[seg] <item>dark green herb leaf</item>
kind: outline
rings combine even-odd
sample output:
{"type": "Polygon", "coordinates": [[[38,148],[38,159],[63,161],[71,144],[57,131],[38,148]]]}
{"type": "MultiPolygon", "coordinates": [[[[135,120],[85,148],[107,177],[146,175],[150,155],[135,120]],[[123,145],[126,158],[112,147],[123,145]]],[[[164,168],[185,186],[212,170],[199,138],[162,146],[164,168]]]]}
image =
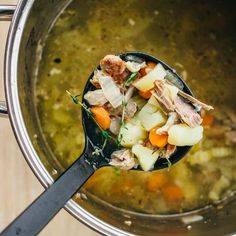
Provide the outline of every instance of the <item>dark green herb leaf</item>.
{"type": "Polygon", "coordinates": [[[102,131],[102,135],[104,138],[108,138],[110,135],[108,131],[104,130],[102,131]]]}
{"type": "Polygon", "coordinates": [[[77,98],[81,95],[77,95],[73,96],[70,92],[66,90],[66,91],[72,99],[72,100],[75,104],[79,104],[79,99],[77,98]]]}
{"type": "Polygon", "coordinates": [[[135,72],[131,74],[129,78],[125,81],[125,84],[126,86],[130,84],[133,79],[137,76],[138,72],[135,72]]]}

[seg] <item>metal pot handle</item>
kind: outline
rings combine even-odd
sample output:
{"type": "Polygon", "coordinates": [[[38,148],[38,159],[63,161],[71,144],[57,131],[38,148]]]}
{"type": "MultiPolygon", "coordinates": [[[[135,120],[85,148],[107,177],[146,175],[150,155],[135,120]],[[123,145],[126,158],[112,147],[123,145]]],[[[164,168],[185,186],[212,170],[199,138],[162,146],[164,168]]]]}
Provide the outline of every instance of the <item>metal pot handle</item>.
{"type": "MultiPolygon", "coordinates": [[[[16,8],[16,6],[14,5],[0,5],[0,21],[11,21],[13,15],[16,8]]],[[[2,101],[0,101],[0,117],[6,117],[8,113],[7,109],[6,102],[2,101]]]]}
{"type": "Polygon", "coordinates": [[[11,21],[13,15],[16,8],[16,6],[14,5],[0,5],[0,21],[11,21]]]}

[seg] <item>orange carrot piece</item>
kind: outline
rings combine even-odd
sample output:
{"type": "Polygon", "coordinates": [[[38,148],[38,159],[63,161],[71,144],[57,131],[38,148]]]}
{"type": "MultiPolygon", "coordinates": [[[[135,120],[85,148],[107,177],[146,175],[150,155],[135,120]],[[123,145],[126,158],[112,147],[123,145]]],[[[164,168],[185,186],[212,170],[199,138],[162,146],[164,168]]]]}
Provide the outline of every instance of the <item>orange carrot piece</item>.
{"type": "Polygon", "coordinates": [[[172,184],[164,186],[162,190],[163,192],[164,198],[169,202],[173,202],[181,200],[181,199],[183,196],[183,192],[181,188],[175,184],[172,184]]]}
{"type": "Polygon", "coordinates": [[[91,108],[91,111],[94,117],[94,118],[101,127],[101,128],[105,130],[109,128],[111,121],[110,116],[109,118],[109,114],[103,107],[95,106],[91,108]]]}
{"type": "Polygon", "coordinates": [[[139,73],[140,71],[141,76],[145,76],[147,74],[156,67],[156,64],[153,62],[148,62],[147,65],[148,66],[146,66],[141,69],[140,69],[139,73]]]}
{"type": "Polygon", "coordinates": [[[157,134],[156,131],[158,128],[153,128],[149,133],[149,139],[151,143],[154,146],[158,146],[156,147],[162,148],[167,144],[168,136],[167,134],[157,134]]]}
{"type": "Polygon", "coordinates": [[[149,99],[151,96],[152,95],[151,90],[149,90],[144,92],[142,91],[138,91],[138,94],[145,99],[149,99]]]}
{"type": "Polygon", "coordinates": [[[167,183],[168,179],[166,175],[167,174],[162,173],[159,171],[155,172],[153,172],[148,178],[146,183],[147,189],[151,192],[153,192],[162,187],[167,183]]]}
{"type": "Polygon", "coordinates": [[[212,126],[214,121],[214,116],[210,114],[205,114],[203,117],[202,125],[205,126],[212,126]]]}

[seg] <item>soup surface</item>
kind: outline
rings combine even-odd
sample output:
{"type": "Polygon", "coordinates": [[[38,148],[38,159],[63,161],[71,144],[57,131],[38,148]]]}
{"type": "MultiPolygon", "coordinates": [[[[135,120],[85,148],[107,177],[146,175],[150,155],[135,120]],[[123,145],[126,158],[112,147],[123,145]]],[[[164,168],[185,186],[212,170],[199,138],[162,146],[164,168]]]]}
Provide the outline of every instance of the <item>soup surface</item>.
{"type": "Polygon", "coordinates": [[[85,185],[87,190],[107,202],[122,208],[139,212],[158,214],[170,214],[197,209],[212,203],[216,203],[232,194],[236,187],[236,157],[235,152],[236,130],[236,102],[234,95],[236,69],[235,65],[236,35],[236,15],[234,7],[221,1],[216,1],[207,4],[203,1],[192,2],[186,1],[123,0],[111,1],[88,0],[84,1],[77,0],[71,3],[59,18],[50,33],[45,45],[39,70],[36,88],[37,98],[37,110],[45,138],[55,156],[65,168],[71,164],[83,150],[84,142],[84,136],[81,123],[81,108],[72,103],[65,90],[69,90],[72,94],[81,94],[87,79],[102,57],[108,54],[115,54],[125,51],[141,51],[152,54],[164,61],[174,68],[190,86],[197,98],[215,106],[215,111],[204,115],[204,122],[205,132],[203,141],[193,147],[190,153],[181,161],[169,169],[154,172],[122,171],[113,167],[102,168],[95,173],[85,185]]]}

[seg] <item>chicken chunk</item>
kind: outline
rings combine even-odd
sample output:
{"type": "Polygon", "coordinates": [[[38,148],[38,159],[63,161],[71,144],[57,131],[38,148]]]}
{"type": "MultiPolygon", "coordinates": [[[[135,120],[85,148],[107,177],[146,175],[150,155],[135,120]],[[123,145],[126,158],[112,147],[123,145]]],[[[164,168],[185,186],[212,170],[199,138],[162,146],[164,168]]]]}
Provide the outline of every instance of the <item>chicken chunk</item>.
{"type": "Polygon", "coordinates": [[[209,110],[214,109],[213,107],[204,103],[203,103],[190,95],[186,93],[181,90],[180,91],[179,89],[178,94],[190,101],[193,105],[201,107],[203,109],[208,111],[209,110]]]}
{"type": "Polygon", "coordinates": [[[193,128],[198,126],[202,123],[202,119],[200,115],[196,112],[193,106],[183,101],[183,100],[179,95],[174,99],[175,110],[181,119],[182,120],[191,127],[193,128]]]}
{"type": "Polygon", "coordinates": [[[109,164],[113,166],[119,167],[120,168],[126,170],[132,169],[136,164],[131,152],[129,149],[121,149],[123,150],[114,151],[111,156],[111,160],[109,164]]]}
{"type": "Polygon", "coordinates": [[[175,108],[173,103],[168,93],[167,92],[165,85],[165,81],[163,80],[156,80],[155,85],[155,92],[153,94],[154,96],[158,101],[162,108],[164,112],[168,114],[169,112],[173,112],[175,108]]]}
{"type": "Polygon", "coordinates": [[[167,121],[165,125],[158,129],[157,129],[156,133],[161,134],[167,133],[170,127],[178,122],[179,118],[178,120],[178,114],[176,112],[173,112],[169,113],[169,116],[167,121]]]}
{"type": "Polygon", "coordinates": [[[120,131],[121,125],[121,119],[118,117],[113,117],[112,116],[110,125],[109,129],[113,134],[118,135],[120,131]]]}
{"type": "Polygon", "coordinates": [[[124,61],[118,56],[112,55],[106,55],[100,62],[101,69],[107,73],[111,76],[112,76],[115,81],[120,82],[118,81],[123,81],[125,78],[129,76],[130,72],[126,70],[126,65],[124,61]]]}

